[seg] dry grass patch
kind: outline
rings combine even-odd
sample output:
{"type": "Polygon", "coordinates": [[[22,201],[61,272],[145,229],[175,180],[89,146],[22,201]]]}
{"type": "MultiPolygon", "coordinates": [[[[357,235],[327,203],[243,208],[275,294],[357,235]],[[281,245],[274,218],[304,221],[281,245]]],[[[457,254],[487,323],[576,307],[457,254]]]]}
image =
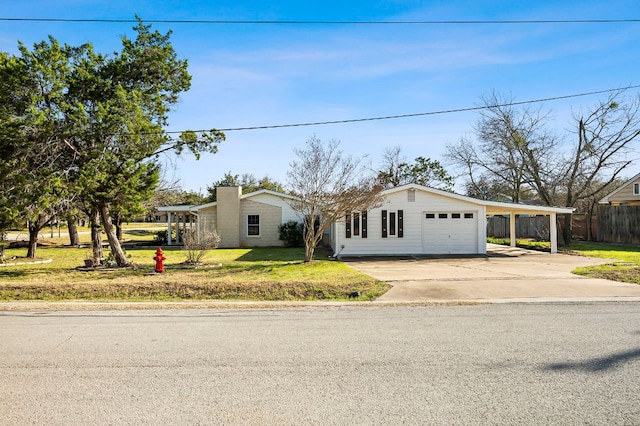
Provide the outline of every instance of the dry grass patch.
{"type": "Polygon", "coordinates": [[[192,268],[182,264],[187,256],[178,248],[165,248],[166,272],[162,274],[152,274],[155,248],[129,249],[128,253],[137,267],[124,269],[99,268],[86,270],[78,268],[83,262],[86,249],[58,248],[41,248],[39,256],[52,258],[53,262],[46,264],[0,267],[0,300],[66,300],[127,301],[218,300],[286,301],[305,300],[346,300],[350,293],[358,291],[362,293],[356,300],[373,300],[388,290],[388,285],[352,269],[338,261],[323,260],[307,263],[301,262],[304,254],[302,249],[278,248],[238,249],[223,249],[211,250],[203,260],[211,267],[192,268]]]}

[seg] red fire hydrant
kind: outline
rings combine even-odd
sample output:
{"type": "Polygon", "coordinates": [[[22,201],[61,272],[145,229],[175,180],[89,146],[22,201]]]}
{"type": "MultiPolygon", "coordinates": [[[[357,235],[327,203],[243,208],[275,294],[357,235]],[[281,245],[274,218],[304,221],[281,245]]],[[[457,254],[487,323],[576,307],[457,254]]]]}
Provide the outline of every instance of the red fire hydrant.
{"type": "Polygon", "coordinates": [[[163,254],[163,250],[159,246],[156,251],[156,255],[153,259],[156,263],[155,267],[155,271],[156,273],[160,273],[164,272],[163,260],[167,260],[166,259],[163,254]]]}

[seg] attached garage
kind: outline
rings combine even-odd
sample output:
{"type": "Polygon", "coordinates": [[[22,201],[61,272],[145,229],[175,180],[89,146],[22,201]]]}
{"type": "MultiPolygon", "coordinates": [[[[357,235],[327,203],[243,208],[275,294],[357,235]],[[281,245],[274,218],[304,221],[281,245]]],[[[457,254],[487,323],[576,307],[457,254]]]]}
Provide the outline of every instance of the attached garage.
{"type": "MultiPolygon", "coordinates": [[[[384,202],[382,206],[366,212],[346,212],[343,220],[332,224],[330,239],[335,256],[404,255],[439,254],[486,254],[486,216],[496,214],[509,214],[514,224],[516,214],[541,214],[550,216],[551,234],[557,237],[556,214],[571,213],[572,209],[568,208],[546,207],[485,201],[418,185],[406,185],[384,191],[384,202]]],[[[552,252],[557,252],[556,240],[552,237],[552,252]]],[[[515,228],[512,232],[512,245],[515,245],[515,228]]]]}
{"type": "Polygon", "coordinates": [[[476,212],[454,211],[428,211],[423,213],[422,240],[422,254],[473,254],[478,252],[478,224],[476,212]]]}

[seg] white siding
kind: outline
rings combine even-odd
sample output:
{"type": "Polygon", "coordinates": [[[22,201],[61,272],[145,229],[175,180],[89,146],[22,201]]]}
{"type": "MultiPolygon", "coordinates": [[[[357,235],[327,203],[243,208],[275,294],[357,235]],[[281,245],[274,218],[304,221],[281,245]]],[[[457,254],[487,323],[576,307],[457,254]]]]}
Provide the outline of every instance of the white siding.
{"type": "Polygon", "coordinates": [[[486,249],[485,238],[485,207],[474,203],[424,191],[417,189],[415,196],[415,202],[408,202],[408,192],[403,190],[387,195],[384,205],[368,212],[367,238],[352,235],[350,239],[345,237],[345,222],[336,223],[333,239],[335,245],[334,250],[342,255],[392,255],[434,253],[446,253],[450,251],[424,250],[423,245],[423,224],[425,212],[470,212],[474,214],[475,227],[471,236],[468,229],[457,230],[451,237],[459,242],[471,240],[475,246],[475,250],[466,250],[475,253],[484,253],[486,249]],[[396,235],[389,235],[385,238],[382,237],[382,210],[387,210],[388,221],[391,212],[403,211],[403,238],[398,238],[396,229],[396,235]]]}

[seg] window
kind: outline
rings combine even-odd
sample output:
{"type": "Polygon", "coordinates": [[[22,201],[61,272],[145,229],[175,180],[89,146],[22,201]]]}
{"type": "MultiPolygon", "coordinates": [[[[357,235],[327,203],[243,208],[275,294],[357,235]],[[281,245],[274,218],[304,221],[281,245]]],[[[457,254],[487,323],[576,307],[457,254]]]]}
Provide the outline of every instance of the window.
{"type": "Polygon", "coordinates": [[[464,213],[464,218],[467,219],[473,219],[474,216],[473,213],[464,213]]]}
{"type": "Polygon", "coordinates": [[[395,235],[396,233],[396,213],[394,212],[390,212],[389,215],[389,235],[395,235]]]}
{"type": "Polygon", "coordinates": [[[356,236],[360,235],[360,216],[358,212],[354,212],[353,215],[353,235],[356,236]]]}
{"type": "Polygon", "coordinates": [[[259,236],[260,234],[260,216],[258,215],[248,215],[247,218],[247,235],[250,236],[259,236]]]}
{"type": "Polygon", "coordinates": [[[389,212],[386,210],[382,210],[382,238],[387,238],[388,235],[396,236],[399,238],[403,238],[403,210],[399,210],[396,212],[389,212]]]}
{"type": "Polygon", "coordinates": [[[633,186],[633,195],[640,195],[640,183],[634,183],[633,186]]]}
{"type": "Polygon", "coordinates": [[[446,213],[439,213],[438,216],[438,218],[442,219],[446,219],[448,218],[448,214],[446,213]]]}
{"type": "Polygon", "coordinates": [[[346,213],[345,218],[345,238],[350,238],[359,236],[362,238],[367,238],[367,214],[366,210],[361,212],[346,213]]]}
{"type": "Polygon", "coordinates": [[[426,219],[433,219],[435,218],[435,214],[433,213],[427,213],[426,215],[426,219]]]}
{"type": "Polygon", "coordinates": [[[451,219],[459,219],[461,218],[461,214],[459,213],[452,213],[451,217],[453,218],[451,219]]]}

